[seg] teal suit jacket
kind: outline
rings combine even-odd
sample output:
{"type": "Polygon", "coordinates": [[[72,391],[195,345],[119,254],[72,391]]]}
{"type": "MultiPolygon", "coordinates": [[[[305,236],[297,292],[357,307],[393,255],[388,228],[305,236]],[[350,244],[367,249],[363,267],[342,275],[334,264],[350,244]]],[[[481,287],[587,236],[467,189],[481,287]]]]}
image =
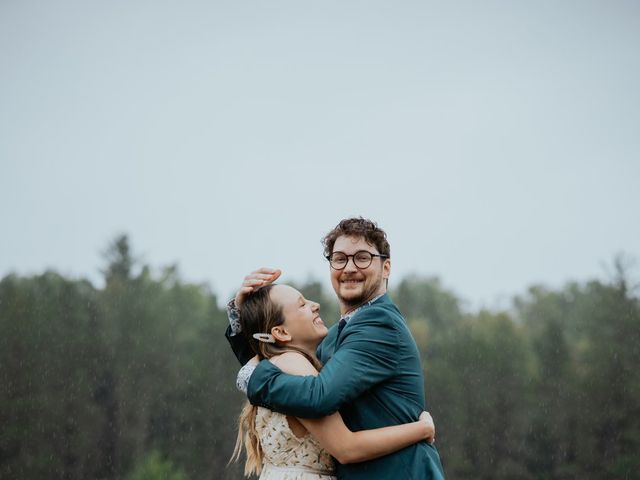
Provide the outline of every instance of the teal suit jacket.
{"type": "MultiPolygon", "coordinates": [[[[382,427],[415,421],[425,408],[423,375],[418,349],[399,310],[386,294],[369,306],[357,312],[338,335],[337,324],[332,327],[318,349],[318,355],[324,366],[318,376],[292,376],[284,373],[268,361],[262,361],[250,377],[248,388],[248,397],[252,403],[289,415],[305,418],[315,418],[329,415],[339,410],[348,428],[355,431],[382,427]]],[[[434,447],[423,441],[381,458],[361,463],[337,466],[338,477],[345,479],[445,479],[438,454],[434,447]]]]}

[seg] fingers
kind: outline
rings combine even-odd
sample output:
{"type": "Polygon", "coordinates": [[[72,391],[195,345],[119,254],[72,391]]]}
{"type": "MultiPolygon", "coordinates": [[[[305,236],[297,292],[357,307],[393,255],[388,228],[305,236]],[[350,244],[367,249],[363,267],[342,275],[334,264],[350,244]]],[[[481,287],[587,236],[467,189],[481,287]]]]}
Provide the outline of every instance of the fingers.
{"type": "Polygon", "coordinates": [[[273,283],[282,274],[281,270],[267,267],[263,267],[254,271],[245,277],[241,287],[236,294],[235,301],[236,306],[239,308],[248,294],[259,288],[273,283]]]}
{"type": "Polygon", "coordinates": [[[261,286],[267,281],[265,279],[253,278],[244,277],[246,278],[243,282],[242,287],[245,288],[251,288],[261,286]]]}
{"type": "Polygon", "coordinates": [[[432,445],[435,441],[435,425],[431,416],[427,411],[423,411],[418,419],[425,422],[427,426],[427,435],[426,440],[432,445]]]}
{"type": "Polygon", "coordinates": [[[420,414],[419,419],[422,420],[429,421],[433,424],[433,420],[431,416],[428,411],[424,411],[420,414]]]}
{"type": "Polygon", "coordinates": [[[281,270],[277,269],[263,267],[254,271],[250,274],[245,277],[245,282],[249,280],[262,280],[263,282],[270,283],[276,280],[282,274],[281,270]]]}
{"type": "Polygon", "coordinates": [[[252,292],[254,288],[252,287],[246,287],[244,286],[240,288],[236,294],[234,301],[236,306],[236,308],[241,308],[242,303],[243,303],[246,296],[252,292]]]}
{"type": "Polygon", "coordinates": [[[273,282],[278,278],[281,276],[282,272],[281,270],[277,269],[276,268],[274,273],[273,271],[273,275],[271,281],[272,282],[273,282]]]}
{"type": "Polygon", "coordinates": [[[281,270],[264,267],[254,271],[248,275],[244,279],[243,286],[251,287],[255,287],[264,286],[274,282],[282,274],[281,270]]]}

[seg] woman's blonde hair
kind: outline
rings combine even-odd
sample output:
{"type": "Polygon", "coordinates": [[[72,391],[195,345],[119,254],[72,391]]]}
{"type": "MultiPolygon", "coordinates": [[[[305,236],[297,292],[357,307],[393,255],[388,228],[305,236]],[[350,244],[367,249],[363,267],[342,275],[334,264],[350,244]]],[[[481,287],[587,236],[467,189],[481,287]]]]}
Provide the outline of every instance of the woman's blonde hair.
{"type": "Polygon", "coordinates": [[[233,453],[228,463],[234,462],[238,461],[244,445],[246,453],[246,460],[244,470],[244,475],[249,476],[253,474],[259,475],[262,469],[263,459],[263,454],[258,435],[256,430],[255,423],[257,408],[247,401],[244,406],[239,416],[238,423],[238,433],[233,453]]]}
{"type": "MultiPolygon", "coordinates": [[[[258,341],[252,336],[256,333],[270,333],[272,328],[284,324],[283,307],[272,300],[270,296],[270,290],[276,285],[267,285],[248,295],[242,305],[240,312],[240,323],[243,334],[253,350],[261,360],[270,358],[288,351],[295,351],[304,355],[319,371],[322,366],[318,360],[301,349],[294,346],[286,346],[258,341]]],[[[238,461],[244,446],[246,453],[246,459],[244,471],[245,476],[259,475],[262,469],[263,459],[263,454],[255,424],[257,407],[247,401],[238,418],[238,433],[233,453],[229,462],[238,461]]]]}

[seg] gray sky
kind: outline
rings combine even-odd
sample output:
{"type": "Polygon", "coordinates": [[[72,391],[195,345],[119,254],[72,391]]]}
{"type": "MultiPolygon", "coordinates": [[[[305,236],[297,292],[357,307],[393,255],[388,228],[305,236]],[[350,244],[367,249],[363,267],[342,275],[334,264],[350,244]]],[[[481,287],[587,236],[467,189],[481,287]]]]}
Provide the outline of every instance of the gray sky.
{"type": "Polygon", "coordinates": [[[330,285],[319,239],[343,217],[363,214],[387,229],[393,252],[393,279],[412,272],[436,276],[473,306],[494,306],[536,282],[558,287],[568,280],[604,277],[602,264],[621,251],[640,259],[640,4],[631,1],[355,2],[76,1],[36,2],[6,0],[0,3],[0,272],[37,273],[48,267],[73,276],[87,276],[100,284],[101,253],[117,233],[127,233],[145,261],[157,267],[177,262],[186,281],[206,282],[225,300],[248,271],[263,264],[284,269],[284,280],[304,280],[311,275],[330,285]]]}

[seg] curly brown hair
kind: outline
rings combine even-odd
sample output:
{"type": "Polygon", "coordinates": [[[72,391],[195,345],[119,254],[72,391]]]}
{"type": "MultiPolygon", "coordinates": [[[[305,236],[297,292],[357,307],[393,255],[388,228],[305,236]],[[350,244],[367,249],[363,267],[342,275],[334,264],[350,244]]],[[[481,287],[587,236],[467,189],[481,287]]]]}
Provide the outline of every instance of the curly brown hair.
{"type": "Polygon", "coordinates": [[[376,247],[379,253],[390,258],[390,246],[385,231],[380,228],[374,221],[360,217],[356,217],[341,220],[330,232],[326,234],[322,241],[325,256],[330,255],[333,251],[334,244],[338,237],[343,236],[362,238],[368,243],[376,247]]]}

